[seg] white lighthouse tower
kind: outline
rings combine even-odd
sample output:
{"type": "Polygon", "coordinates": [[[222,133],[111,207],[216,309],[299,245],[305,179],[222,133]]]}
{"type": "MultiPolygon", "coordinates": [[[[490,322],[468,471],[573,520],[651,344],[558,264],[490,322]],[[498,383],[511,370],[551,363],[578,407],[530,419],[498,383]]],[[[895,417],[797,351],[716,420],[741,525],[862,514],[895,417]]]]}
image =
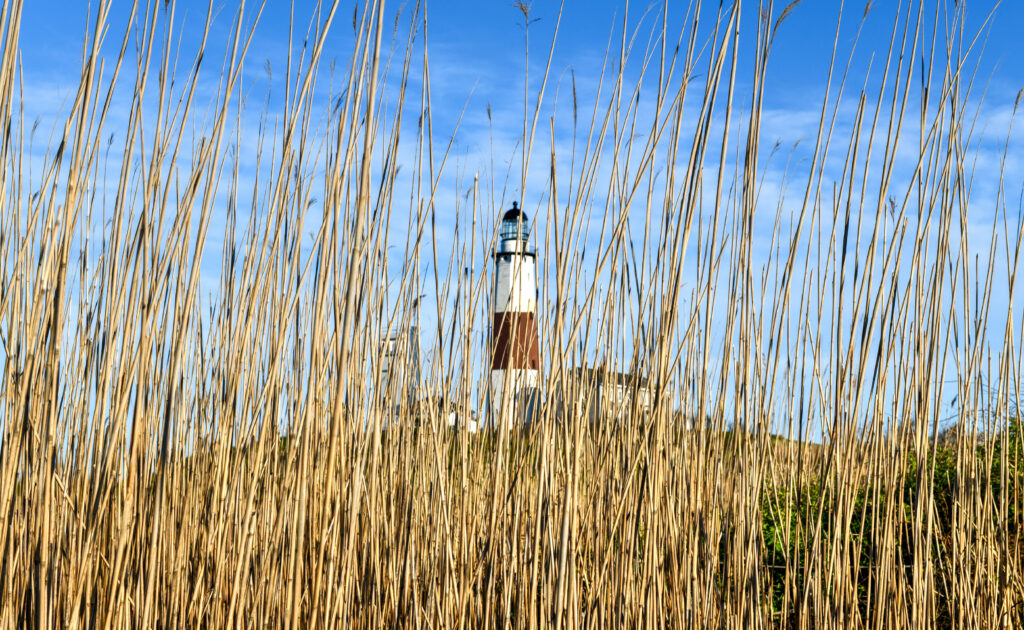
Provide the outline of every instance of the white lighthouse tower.
{"type": "Polygon", "coordinates": [[[493,427],[504,428],[531,422],[536,407],[539,361],[539,341],[536,315],[538,296],[535,250],[529,246],[530,225],[527,215],[513,202],[512,208],[504,213],[499,228],[499,239],[494,251],[495,273],[491,351],[490,421],[493,427]]]}

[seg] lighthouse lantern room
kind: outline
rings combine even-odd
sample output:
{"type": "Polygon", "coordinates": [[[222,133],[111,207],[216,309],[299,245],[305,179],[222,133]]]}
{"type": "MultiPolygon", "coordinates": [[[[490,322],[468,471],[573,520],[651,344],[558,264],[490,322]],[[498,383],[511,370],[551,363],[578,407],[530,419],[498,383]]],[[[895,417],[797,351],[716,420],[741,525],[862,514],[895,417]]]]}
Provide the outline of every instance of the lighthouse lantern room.
{"type": "Polygon", "coordinates": [[[528,244],[531,226],[527,216],[514,201],[512,207],[504,213],[499,227],[498,240],[494,252],[495,263],[491,347],[491,421],[494,427],[505,428],[530,422],[536,409],[539,362],[539,337],[536,317],[538,296],[535,250],[528,244]]]}

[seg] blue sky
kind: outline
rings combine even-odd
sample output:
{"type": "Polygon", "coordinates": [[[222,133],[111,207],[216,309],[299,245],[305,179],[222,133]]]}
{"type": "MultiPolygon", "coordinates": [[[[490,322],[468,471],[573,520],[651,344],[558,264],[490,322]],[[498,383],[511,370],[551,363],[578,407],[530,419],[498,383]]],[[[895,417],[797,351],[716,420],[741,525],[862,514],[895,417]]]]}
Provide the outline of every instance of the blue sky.
{"type": "MultiPolygon", "coordinates": [[[[477,84],[476,102],[520,101],[516,83],[523,66],[524,34],[521,11],[505,0],[447,0],[428,4],[429,44],[441,62],[457,63],[459,77],[477,84]]],[[[807,92],[820,92],[842,4],[837,0],[803,0],[787,17],[775,42],[770,69],[776,89],[769,91],[769,106],[804,102],[807,92]]],[[[95,3],[72,0],[25,3],[21,41],[27,82],[76,80],[82,37],[95,12],[95,3]]],[[[1024,23],[1024,2],[967,1],[967,31],[980,30],[989,16],[981,76],[992,76],[997,88],[1015,91],[1024,85],[1024,60],[1020,44],[1020,25],[1024,23]]],[[[624,2],[571,0],[565,3],[557,39],[553,75],[571,67],[584,72],[600,61],[613,29],[617,31],[627,8],[624,2]]],[[[258,29],[258,44],[250,58],[262,66],[262,60],[283,53],[288,35],[289,2],[269,1],[258,29]]],[[[897,2],[875,0],[862,26],[859,49],[885,51],[897,2]]],[[[530,30],[534,62],[541,62],[555,27],[559,3],[539,0],[532,3],[530,30]]],[[[848,48],[856,37],[865,2],[846,2],[839,38],[841,48],[848,48]]],[[[340,3],[332,41],[341,57],[347,56],[353,1],[340,3]]],[[[195,36],[207,6],[205,2],[188,0],[176,4],[184,20],[187,48],[189,31],[195,36]]],[[[663,4],[634,2],[628,5],[629,24],[634,26],[643,18],[652,25],[663,4]]],[[[214,2],[215,23],[222,35],[229,28],[235,2],[214,2]]],[[[692,8],[691,3],[673,0],[667,3],[670,29],[681,27],[683,18],[692,8]]],[[[119,36],[130,2],[114,2],[109,42],[119,36]]],[[[746,1],[742,20],[745,28],[752,29],[756,20],[756,3],[746,1]]],[[[312,2],[296,2],[296,21],[301,27],[311,14],[312,2]]],[[[402,9],[407,16],[414,3],[407,1],[388,3],[390,16],[402,9]]],[[[718,2],[703,2],[703,12],[714,13],[718,2]]],[[[787,3],[777,2],[776,13],[787,3]]]]}
{"type": "MultiPolygon", "coordinates": [[[[436,129],[442,132],[454,129],[455,116],[466,103],[469,124],[481,117],[486,107],[516,115],[521,112],[525,45],[522,13],[508,1],[449,0],[427,4],[436,129]]],[[[47,122],[76,88],[83,36],[95,13],[95,4],[80,1],[28,2],[24,12],[21,39],[26,89],[40,91],[37,103],[26,97],[27,118],[34,118],[32,109],[47,122]]],[[[620,2],[571,0],[565,3],[555,47],[548,101],[571,70],[580,84],[596,79],[611,35],[616,47],[624,13],[630,29],[641,26],[640,49],[666,6],[670,33],[678,32],[695,3],[678,1],[624,4],[620,2]]],[[[773,47],[765,105],[767,109],[801,111],[820,101],[842,3],[835,0],[805,0],[795,7],[781,27],[773,47]]],[[[1020,25],[1024,23],[1024,2],[967,1],[967,30],[987,34],[977,76],[987,85],[986,100],[1007,101],[1024,86],[1024,60],[1020,44],[1020,25]]],[[[893,17],[902,3],[874,1],[862,22],[866,2],[845,2],[838,46],[846,54],[860,32],[849,84],[859,86],[873,54],[884,57],[893,17]]],[[[267,62],[281,75],[287,44],[290,4],[279,0],[267,3],[249,59],[254,93],[267,88],[261,82],[267,62]]],[[[558,3],[538,0],[531,7],[531,89],[536,89],[557,19],[558,3]]],[[[341,2],[324,59],[347,60],[352,48],[351,23],[354,2],[341,2]]],[[[208,4],[195,0],[176,3],[183,52],[195,45],[208,4]]],[[[211,50],[220,50],[236,9],[235,2],[214,3],[215,19],[211,50]]],[[[114,2],[105,51],[112,56],[126,20],[128,2],[114,2]]],[[[745,2],[740,24],[750,36],[741,39],[741,56],[750,52],[757,11],[756,2],[745,2]]],[[[311,15],[312,1],[295,3],[296,31],[300,34],[311,15]]],[[[389,20],[402,11],[405,25],[413,2],[389,2],[389,20]]],[[[701,10],[711,16],[718,8],[718,2],[705,1],[701,10]]],[[[404,36],[397,37],[397,48],[404,44],[404,36]]],[[[775,9],[778,14],[786,2],[778,2],[775,9]]],[[[463,145],[474,141],[463,133],[463,145]]],[[[250,18],[257,3],[249,2],[250,18]]]]}
{"type": "MultiPolygon", "coordinates": [[[[454,235],[454,205],[476,172],[486,176],[493,130],[497,180],[509,164],[514,172],[519,159],[515,149],[522,122],[525,36],[522,13],[509,2],[455,0],[431,3],[427,6],[435,143],[442,146],[453,132],[459,111],[466,108],[438,199],[438,240],[448,243],[454,235]],[[489,125],[486,110],[490,106],[494,126],[489,125]]],[[[846,3],[841,23],[839,1],[806,0],[795,7],[778,31],[769,65],[762,138],[767,143],[777,140],[787,147],[815,132],[837,22],[839,47],[843,57],[853,54],[849,87],[853,99],[867,77],[868,90],[876,84],[899,2],[877,0],[865,16],[865,2],[846,3]]],[[[629,32],[639,26],[638,48],[641,53],[667,5],[669,33],[679,33],[694,8],[691,2],[641,3],[591,2],[566,1],[558,32],[544,109],[547,114],[557,98],[559,111],[555,143],[564,146],[571,131],[565,117],[570,71],[575,78],[583,107],[594,107],[591,101],[610,36],[614,56],[625,14],[629,32]]],[[[20,38],[24,68],[26,121],[40,118],[43,130],[58,122],[77,86],[83,35],[95,10],[82,2],[27,3],[20,38]]],[[[991,120],[995,135],[979,145],[985,171],[998,157],[1009,107],[1024,84],[1024,65],[1020,53],[1020,25],[1024,23],[1024,2],[967,1],[966,32],[981,31],[987,38],[973,56],[980,60],[974,95],[986,98],[979,107],[983,124],[991,120]]],[[[280,1],[268,3],[247,62],[247,89],[261,105],[267,91],[279,99],[288,35],[290,5],[280,1]],[[277,81],[267,81],[265,69],[268,64],[277,81]]],[[[531,7],[529,75],[531,107],[556,23],[558,3],[537,1],[531,7]]],[[[513,181],[502,205],[522,196],[526,208],[541,206],[548,140],[545,127],[539,131],[535,158],[524,194],[513,181]]],[[[341,2],[324,57],[343,68],[351,53],[353,2],[341,2]]],[[[741,15],[740,74],[737,94],[745,94],[757,15],[756,2],[746,2],[741,15]]],[[[207,5],[203,2],[178,2],[176,12],[185,53],[195,45],[207,5]]],[[[222,51],[236,6],[232,3],[216,4],[211,51],[222,51]]],[[[124,27],[129,3],[115,3],[105,51],[112,56],[124,27]]],[[[216,285],[221,232],[214,224],[206,259],[211,287],[216,285]]],[[[1012,188],[1019,189],[1024,166],[1013,150],[1007,168],[1012,188]]],[[[297,41],[308,23],[312,3],[298,2],[295,8],[297,41]]],[[[413,3],[391,2],[385,22],[390,24],[399,10],[404,12],[399,24],[406,25],[413,3]]],[[[764,168],[769,185],[785,190],[781,162],[764,168]]],[[[979,208],[991,194],[992,182],[979,178],[979,208]]],[[[978,226],[991,225],[991,213],[978,212],[978,226]]],[[[852,109],[850,101],[839,105],[841,124],[852,109]]],[[[705,1],[701,10],[712,17],[719,4],[705,1]]],[[[218,62],[207,67],[209,84],[215,84],[218,62]]],[[[394,43],[399,52],[405,41],[402,25],[394,43]]],[[[436,318],[427,309],[423,328],[430,329],[436,318]]],[[[1019,125],[1012,146],[1024,148],[1019,125]]],[[[626,76],[636,72],[637,53],[627,67],[626,76]]],[[[778,14],[787,3],[780,1],[774,9],[778,14]]],[[[116,134],[117,115],[110,120],[116,134]]],[[[392,242],[404,243],[401,233],[392,242]]],[[[130,95],[122,94],[122,108],[130,95]]],[[[423,272],[433,273],[425,262],[423,272]]]]}

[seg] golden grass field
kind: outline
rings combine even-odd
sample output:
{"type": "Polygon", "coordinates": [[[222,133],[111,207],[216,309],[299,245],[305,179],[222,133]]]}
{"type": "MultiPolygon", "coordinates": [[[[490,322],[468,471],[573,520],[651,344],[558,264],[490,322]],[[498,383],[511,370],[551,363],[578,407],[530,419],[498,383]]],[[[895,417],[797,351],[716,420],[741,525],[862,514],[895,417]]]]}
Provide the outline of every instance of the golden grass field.
{"type": "MultiPolygon", "coordinates": [[[[245,85],[259,3],[216,8],[233,21],[226,48],[208,46],[202,11],[178,23],[173,2],[95,3],[95,22],[83,36],[80,82],[52,130],[36,128],[23,106],[18,37],[22,1],[3,2],[0,66],[0,335],[0,628],[10,628],[934,628],[1015,628],[1024,625],[1020,401],[1022,318],[1013,300],[1024,233],[1016,199],[1021,181],[1003,181],[1003,162],[977,169],[981,81],[973,74],[980,45],[961,20],[964,2],[906,2],[893,12],[890,49],[874,52],[871,89],[845,81],[853,52],[837,37],[815,135],[801,140],[809,158],[786,163],[786,187],[764,187],[767,165],[785,162],[785,148],[764,145],[760,131],[773,42],[786,37],[787,6],[763,0],[756,16],[711,2],[688,4],[690,28],[671,34],[657,18],[640,34],[615,30],[597,100],[581,99],[567,75],[550,67],[549,42],[532,41],[534,79],[524,93],[520,143],[511,171],[460,176],[457,201],[439,196],[456,157],[431,112],[429,28],[424,6],[409,2],[398,18],[378,0],[356,6],[351,54],[327,65],[328,29],[347,29],[351,5],[326,4],[311,12],[305,42],[274,69],[285,105],[272,112],[245,85]],[[494,220],[538,168],[544,175],[521,202],[535,218],[541,281],[542,400],[535,423],[507,431],[452,431],[446,418],[486,414],[485,363],[494,220]],[[409,325],[423,296],[438,312],[424,339],[421,383],[392,383],[419,401],[397,407],[380,379],[381,338],[409,325]],[[651,379],[651,409],[628,403],[591,422],[581,401],[595,393],[572,369],[592,360],[651,379]],[[997,182],[981,234],[966,234],[980,205],[971,184],[983,176],[997,182]],[[454,240],[436,237],[434,223],[440,214],[460,217],[454,240]],[[259,164],[251,177],[238,165],[243,151],[259,164]],[[224,238],[221,255],[209,255],[208,243],[224,238]],[[186,27],[198,44],[178,46],[186,27]],[[395,269],[389,251],[410,263],[395,269]]],[[[1010,138],[1012,118],[987,134],[1010,138]]],[[[422,359],[400,348],[399,365],[422,359]]]]}

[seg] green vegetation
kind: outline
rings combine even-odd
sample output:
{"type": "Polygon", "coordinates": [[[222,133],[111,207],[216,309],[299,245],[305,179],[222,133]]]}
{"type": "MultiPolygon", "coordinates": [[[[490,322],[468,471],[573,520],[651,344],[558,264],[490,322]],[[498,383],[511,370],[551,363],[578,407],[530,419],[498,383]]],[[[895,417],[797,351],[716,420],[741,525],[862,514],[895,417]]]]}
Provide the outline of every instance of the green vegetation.
{"type": "MultiPolygon", "coordinates": [[[[992,437],[991,443],[973,447],[961,444],[945,444],[927,452],[923,461],[910,452],[903,461],[903,471],[888,488],[864,483],[855,485],[853,508],[843,511],[834,505],[834,494],[817,479],[793,491],[789,486],[765,486],[761,502],[763,549],[762,561],[767,573],[767,595],[775,619],[797,625],[813,557],[840,540],[843,556],[837,560],[849,565],[856,576],[856,602],[860,618],[870,619],[873,608],[871,598],[882,561],[882,546],[909,571],[917,555],[924,553],[940,575],[934,601],[935,627],[949,628],[960,627],[963,620],[956,617],[958,594],[949,586],[956,583],[957,554],[962,552],[952,537],[963,534],[962,523],[972,505],[983,504],[998,506],[983,517],[991,520],[986,526],[1007,536],[1008,564],[1024,566],[1024,542],[1021,538],[1021,512],[1024,508],[1024,435],[1020,420],[1013,418],[1004,431],[992,437]],[[930,504],[935,532],[923,550],[914,536],[915,518],[924,497],[930,504]],[[881,527],[896,522],[896,536],[879,535],[881,527]]],[[[992,578],[1004,582],[1012,576],[1003,574],[992,578]]]]}

